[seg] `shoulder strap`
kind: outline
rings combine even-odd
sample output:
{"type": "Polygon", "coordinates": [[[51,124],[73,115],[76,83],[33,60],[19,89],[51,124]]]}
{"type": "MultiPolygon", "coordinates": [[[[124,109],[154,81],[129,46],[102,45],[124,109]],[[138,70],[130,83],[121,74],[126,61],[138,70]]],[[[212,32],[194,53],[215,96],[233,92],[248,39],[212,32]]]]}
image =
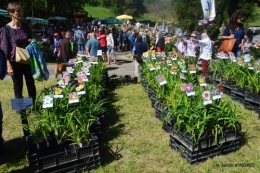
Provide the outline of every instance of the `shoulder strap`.
{"type": "Polygon", "coordinates": [[[6,25],[4,26],[8,33],[11,38],[12,42],[14,42],[16,45],[16,42],[12,33],[9,25],[6,25]]]}
{"type": "Polygon", "coordinates": [[[232,35],[232,30],[230,28],[230,35],[232,35]]]}

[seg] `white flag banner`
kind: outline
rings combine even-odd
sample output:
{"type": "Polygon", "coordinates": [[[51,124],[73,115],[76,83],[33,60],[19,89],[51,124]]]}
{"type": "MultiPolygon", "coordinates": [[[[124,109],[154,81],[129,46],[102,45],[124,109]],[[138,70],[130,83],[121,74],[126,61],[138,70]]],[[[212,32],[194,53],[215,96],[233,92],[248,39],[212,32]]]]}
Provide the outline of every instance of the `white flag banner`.
{"type": "Polygon", "coordinates": [[[204,16],[204,20],[208,20],[210,21],[214,20],[215,16],[216,18],[215,4],[215,0],[201,0],[202,7],[204,16]]]}

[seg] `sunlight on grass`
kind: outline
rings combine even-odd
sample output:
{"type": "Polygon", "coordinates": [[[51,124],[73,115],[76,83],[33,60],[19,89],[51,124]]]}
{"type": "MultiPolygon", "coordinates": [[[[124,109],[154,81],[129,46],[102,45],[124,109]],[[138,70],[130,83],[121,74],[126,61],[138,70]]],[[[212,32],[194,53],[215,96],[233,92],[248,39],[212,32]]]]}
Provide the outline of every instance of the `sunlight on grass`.
{"type": "Polygon", "coordinates": [[[109,9],[102,7],[98,7],[86,6],[85,5],[84,10],[88,12],[88,16],[91,17],[99,19],[102,19],[111,17],[115,17],[115,16],[109,9]]]}
{"type": "MultiPolygon", "coordinates": [[[[111,114],[106,117],[108,124],[110,124],[102,135],[103,139],[110,139],[106,145],[101,151],[109,149],[121,156],[117,161],[113,156],[108,155],[103,159],[101,167],[93,171],[96,173],[113,173],[117,172],[121,173],[144,172],[155,173],[160,172],[179,173],[177,172],[190,173],[204,173],[208,172],[217,173],[245,173],[257,173],[260,169],[260,149],[259,145],[260,141],[260,122],[257,118],[257,114],[252,111],[246,110],[239,103],[233,102],[246,117],[242,124],[242,130],[245,134],[245,139],[242,143],[242,147],[237,152],[215,157],[195,166],[191,166],[188,162],[181,157],[180,153],[170,149],[169,144],[169,135],[162,130],[162,122],[155,118],[153,109],[147,95],[141,85],[128,85],[115,88],[113,92],[116,98],[112,103],[111,109],[117,109],[116,114],[111,114]],[[229,163],[253,163],[256,165],[252,168],[238,168],[232,167],[224,168],[215,166],[218,164],[227,164],[229,163]],[[119,118],[113,123],[110,121],[116,116],[119,118]]],[[[28,161],[26,155],[26,149],[24,140],[22,138],[22,131],[20,123],[20,116],[11,111],[10,98],[13,98],[12,83],[11,81],[0,82],[1,100],[3,102],[4,120],[4,138],[7,144],[13,147],[19,147],[18,152],[12,155],[8,155],[0,158],[0,172],[28,172],[28,161]]],[[[55,84],[55,79],[42,83],[36,82],[38,92],[41,88],[55,84]]],[[[229,95],[224,97],[230,99],[229,95]]],[[[26,87],[24,91],[26,97],[26,87]]]]}
{"type": "MultiPolygon", "coordinates": [[[[125,124],[122,134],[115,139],[109,142],[112,150],[115,151],[117,145],[119,144],[124,149],[119,153],[123,156],[121,159],[108,164],[94,171],[98,173],[105,172],[115,172],[115,170],[122,172],[187,172],[191,173],[204,172],[222,172],[233,173],[252,172],[252,173],[260,171],[259,149],[258,143],[260,140],[256,137],[260,135],[259,121],[257,119],[257,114],[252,111],[246,110],[239,103],[233,102],[246,117],[242,124],[243,132],[246,132],[247,144],[243,144],[239,151],[222,156],[218,156],[196,166],[192,166],[185,160],[181,157],[179,153],[170,149],[169,144],[169,135],[161,129],[162,123],[154,117],[154,111],[148,98],[142,87],[139,85],[123,86],[116,89],[115,92],[119,100],[113,103],[114,107],[120,107],[119,115],[125,115],[119,117],[120,120],[113,126],[117,126],[119,124],[125,124]],[[256,165],[252,168],[233,168],[235,167],[225,168],[218,167],[215,165],[224,163],[222,164],[233,163],[253,163],[256,165]]],[[[229,95],[224,97],[230,99],[229,95]]]]}

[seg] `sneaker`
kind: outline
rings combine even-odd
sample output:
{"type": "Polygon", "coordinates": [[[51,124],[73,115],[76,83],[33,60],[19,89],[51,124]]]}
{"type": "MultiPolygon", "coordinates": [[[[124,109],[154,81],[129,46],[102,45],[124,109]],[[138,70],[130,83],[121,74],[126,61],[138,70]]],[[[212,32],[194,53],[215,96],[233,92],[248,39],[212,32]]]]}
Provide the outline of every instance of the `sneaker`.
{"type": "Polygon", "coordinates": [[[107,65],[110,65],[110,62],[107,62],[107,65]]]}
{"type": "Polygon", "coordinates": [[[115,65],[116,61],[116,60],[114,60],[113,62],[115,65]]]}

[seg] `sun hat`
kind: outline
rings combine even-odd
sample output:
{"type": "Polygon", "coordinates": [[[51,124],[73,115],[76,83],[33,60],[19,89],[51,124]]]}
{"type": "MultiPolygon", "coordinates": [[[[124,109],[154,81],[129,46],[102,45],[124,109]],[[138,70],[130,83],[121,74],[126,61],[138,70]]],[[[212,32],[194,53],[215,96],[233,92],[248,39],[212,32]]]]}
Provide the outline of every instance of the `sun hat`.
{"type": "Polygon", "coordinates": [[[54,37],[58,37],[60,35],[58,33],[54,33],[54,37]]]}

